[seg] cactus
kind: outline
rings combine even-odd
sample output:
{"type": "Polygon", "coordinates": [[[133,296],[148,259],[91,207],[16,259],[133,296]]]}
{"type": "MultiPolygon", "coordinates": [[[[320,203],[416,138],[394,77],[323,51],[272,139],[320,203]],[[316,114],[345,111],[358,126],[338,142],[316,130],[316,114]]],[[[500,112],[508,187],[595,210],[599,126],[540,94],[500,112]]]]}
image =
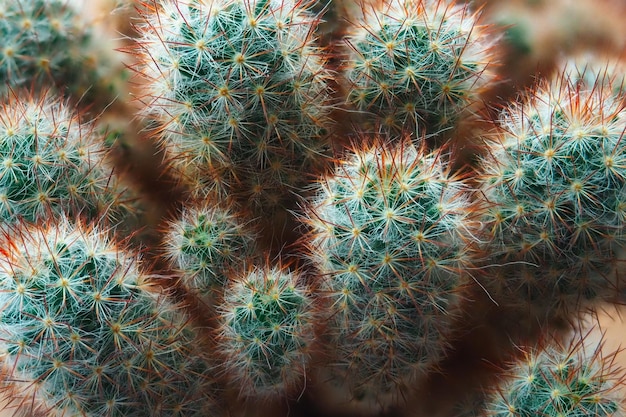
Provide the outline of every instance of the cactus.
{"type": "Polygon", "coordinates": [[[164,254],[170,260],[170,264],[180,272],[185,287],[192,292],[196,292],[205,297],[216,291],[220,292],[226,284],[228,271],[232,268],[241,268],[241,263],[253,256],[256,250],[255,245],[255,236],[252,231],[246,230],[246,226],[232,208],[225,209],[207,204],[186,207],[181,216],[167,225],[164,241],[164,254]]]}
{"type": "MultiPolygon", "coordinates": [[[[235,194],[244,189],[240,202],[246,202],[256,188],[237,186],[245,177],[263,174],[271,180],[273,190],[280,188],[283,194],[296,184],[285,183],[287,178],[302,180],[300,172],[309,170],[324,153],[324,133],[329,105],[328,88],[325,81],[329,73],[323,66],[322,50],[316,45],[313,35],[318,18],[309,12],[305,3],[286,0],[215,0],[204,2],[188,2],[168,0],[142,9],[144,23],[140,28],[142,36],[135,51],[139,56],[138,74],[148,81],[145,113],[162,124],[161,140],[169,151],[174,166],[189,177],[203,179],[204,185],[192,191],[204,196],[213,192],[235,194]]],[[[271,197],[260,201],[264,208],[273,201],[271,197]]]]}
{"type": "MultiPolygon", "coordinates": [[[[348,52],[345,60],[348,95],[348,102],[359,110],[373,115],[376,121],[382,128],[395,132],[416,131],[419,126],[439,128],[448,127],[454,123],[464,109],[477,101],[483,87],[494,79],[489,66],[494,58],[492,38],[484,36],[487,29],[477,23],[478,16],[465,5],[456,5],[448,0],[424,1],[387,0],[370,10],[364,10],[364,18],[356,23],[356,27],[346,40],[348,52]]],[[[420,139],[421,135],[416,134],[415,139],[420,139]]]]}
{"type": "Polygon", "coordinates": [[[502,266],[502,296],[521,296],[519,302],[530,306],[541,315],[569,316],[590,302],[615,295],[622,280],[617,264],[624,241],[624,211],[626,204],[623,191],[626,184],[626,148],[623,140],[626,111],[620,99],[612,95],[610,86],[597,83],[590,89],[583,84],[573,85],[570,79],[561,78],[553,82],[543,82],[534,94],[522,104],[513,106],[502,114],[495,136],[481,165],[484,172],[480,181],[489,206],[484,219],[489,241],[486,246],[492,262],[502,266]]]}
{"type": "Polygon", "coordinates": [[[204,410],[212,403],[205,360],[194,347],[193,335],[180,309],[167,301],[151,287],[149,275],[142,271],[137,256],[109,240],[103,231],[62,220],[47,226],[21,224],[4,231],[2,237],[0,264],[0,345],[4,359],[4,384],[16,384],[9,406],[18,406],[22,412],[42,412],[52,416],[139,416],[208,415],[189,413],[204,410]]]}
{"type": "Polygon", "coordinates": [[[253,266],[235,274],[226,288],[223,302],[218,307],[218,318],[220,322],[218,333],[218,351],[222,354],[225,373],[235,383],[240,395],[245,398],[254,397],[265,399],[284,396],[301,392],[305,385],[306,370],[309,363],[315,338],[314,327],[318,319],[311,294],[297,272],[290,271],[284,265],[270,266],[253,266]]]}
{"type": "Polygon", "coordinates": [[[78,114],[72,111],[67,104],[48,93],[43,93],[40,98],[24,93],[14,93],[5,99],[0,110],[0,218],[5,222],[14,222],[20,220],[35,221],[64,213],[70,217],[107,218],[116,222],[134,210],[129,204],[130,196],[105,160],[105,153],[102,143],[103,139],[95,130],[93,124],[82,122],[78,114]]]}
{"type": "Polygon", "coordinates": [[[89,26],[81,14],[79,2],[67,0],[0,0],[0,34],[3,40],[3,46],[0,52],[0,91],[6,92],[9,85],[12,89],[33,86],[39,88],[59,87],[62,94],[68,93],[75,98],[90,104],[96,103],[101,110],[112,102],[119,93],[120,85],[125,81],[126,73],[121,64],[116,64],[112,53],[113,47],[108,50],[103,46],[102,39],[96,39],[96,31],[89,26]]]}
{"type": "Polygon", "coordinates": [[[614,355],[603,356],[599,349],[589,353],[583,343],[579,342],[570,346],[559,344],[542,349],[530,349],[525,352],[524,359],[520,361],[508,372],[508,376],[484,407],[484,415],[491,417],[525,417],[536,416],[557,417],[562,416],[603,417],[622,416],[624,412],[623,404],[617,389],[623,378],[613,364],[614,355]]]}
{"type": "Polygon", "coordinates": [[[447,347],[451,321],[458,303],[457,293],[462,285],[461,269],[468,264],[469,254],[461,232],[469,215],[469,204],[462,183],[448,171],[440,153],[427,154],[403,140],[396,146],[381,142],[366,150],[356,150],[353,156],[341,163],[334,174],[323,179],[319,185],[317,198],[309,203],[303,220],[313,228],[306,253],[325,278],[321,288],[328,304],[329,325],[327,331],[337,350],[337,364],[332,371],[338,379],[344,378],[351,395],[373,409],[398,403],[402,392],[412,386],[443,357],[447,347]]]}

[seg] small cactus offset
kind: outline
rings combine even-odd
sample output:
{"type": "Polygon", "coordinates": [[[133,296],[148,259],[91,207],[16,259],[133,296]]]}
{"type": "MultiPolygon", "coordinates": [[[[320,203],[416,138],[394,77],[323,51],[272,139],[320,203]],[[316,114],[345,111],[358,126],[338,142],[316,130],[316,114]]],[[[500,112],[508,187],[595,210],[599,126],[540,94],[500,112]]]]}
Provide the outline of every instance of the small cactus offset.
{"type": "Polygon", "coordinates": [[[574,85],[567,77],[551,82],[543,82],[536,92],[522,104],[513,106],[502,114],[497,132],[481,165],[484,170],[481,181],[488,204],[484,220],[489,242],[486,247],[492,261],[505,271],[504,286],[509,295],[521,296],[520,302],[536,307],[541,314],[569,315],[576,312],[587,302],[614,296],[623,282],[618,261],[623,255],[626,200],[623,189],[626,185],[626,146],[624,139],[626,111],[621,100],[612,94],[610,86],[597,83],[589,88],[582,84],[574,85]]]}
{"type": "Polygon", "coordinates": [[[62,219],[50,226],[18,225],[3,231],[0,262],[0,345],[3,357],[4,381],[11,395],[7,409],[15,407],[22,412],[42,412],[50,416],[177,416],[202,415],[213,402],[208,389],[210,380],[203,370],[209,369],[202,355],[195,351],[193,335],[180,309],[167,301],[151,286],[148,275],[141,270],[137,256],[108,240],[106,233],[62,219]]]}
{"type": "Polygon", "coordinates": [[[218,318],[220,322],[218,333],[218,350],[222,356],[225,375],[232,381],[242,397],[265,399],[299,395],[306,385],[305,379],[313,351],[316,336],[314,331],[319,319],[312,295],[297,271],[291,271],[284,265],[245,267],[232,277],[225,291],[223,302],[218,307],[218,318]]]}
{"type": "Polygon", "coordinates": [[[401,401],[402,393],[423,377],[444,356],[462,282],[462,268],[468,265],[469,257],[463,234],[470,207],[463,184],[448,171],[441,152],[429,154],[416,148],[405,140],[396,145],[381,143],[364,150],[355,150],[355,154],[338,166],[334,174],[323,179],[318,188],[318,195],[306,208],[307,216],[304,220],[312,229],[306,254],[324,277],[321,290],[328,304],[328,334],[332,341],[337,363],[331,366],[333,374],[347,386],[352,398],[365,404],[372,411],[401,401]]]}
{"type": "Polygon", "coordinates": [[[256,250],[255,245],[256,236],[253,231],[247,229],[240,216],[231,208],[223,208],[206,204],[186,207],[180,217],[167,225],[164,241],[164,251],[172,266],[180,272],[184,286],[191,291],[196,292],[203,296],[207,296],[216,291],[221,292],[227,282],[227,276],[231,268],[240,268],[242,263],[254,256],[256,250]]]}
{"type": "Polygon", "coordinates": [[[495,79],[490,67],[495,59],[492,37],[485,36],[488,29],[478,24],[478,15],[466,5],[442,0],[386,0],[377,5],[365,10],[363,20],[356,22],[354,31],[346,39],[348,54],[346,59],[347,101],[359,110],[373,115],[378,125],[393,132],[416,131],[417,127],[442,128],[448,127],[456,121],[466,107],[476,103],[484,86],[495,79]]]}
{"type": "Polygon", "coordinates": [[[134,210],[130,203],[130,193],[125,190],[117,176],[105,160],[104,134],[100,135],[91,123],[85,123],[67,104],[48,92],[37,98],[26,92],[16,93],[11,92],[0,104],[0,218],[3,222],[34,221],[64,214],[71,217],[106,218],[118,223],[124,215],[129,214],[134,210]]]}
{"type": "Polygon", "coordinates": [[[206,195],[214,191],[242,196],[240,201],[247,202],[260,188],[245,183],[246,177],[264,175],[263,189],[268,190],[270,197],[265,199],[263,193],[257,207],[269,208],[277,189],[284,193],[303,179],[299,172],[310,170],[324,154],[324,130],[329,109],[329,94],[325,79],[330,75],[323,65],[322,50],[316,45],[314,34],[318,18],[309,11],[306,3],[287,0],[214,0],[203,2],[166,0],[146,4],[142,11],[145,22],[140,27],[142,37],[138,41],[137,52],[140,62],[137,71],[148,82],[145,112],[162,125],[161,141],[165,145],[174,166],[191,178],[196,187],[192,192],[206,195]]]}
{"type": "Polygon", "coordinates": [[[482,414],[477,409],[474,415],[490,417],[529,417],[534,416],[557,417],[567,416],[578,417],[620,417],[624,415],[624,409],[618,388],[624,381],[624,377],[614,364],[615,355],[604,356],[599,349],[587,349],[581,340],[569,346],[560,344],[543,349],[530,349],[525,352],[524,358],[512,368],[485,406],[482,414]]]}

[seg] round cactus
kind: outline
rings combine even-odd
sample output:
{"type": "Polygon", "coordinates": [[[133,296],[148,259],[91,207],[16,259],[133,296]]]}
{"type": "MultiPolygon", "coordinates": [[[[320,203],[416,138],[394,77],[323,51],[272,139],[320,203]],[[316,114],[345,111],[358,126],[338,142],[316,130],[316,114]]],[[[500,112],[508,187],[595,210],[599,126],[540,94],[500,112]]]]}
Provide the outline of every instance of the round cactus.
{"type": "Polygon", "coordinates": [[[64,213],[69,216],[84,216],[90,218],[109,218],[116,221],[124,214],[130,213],[132,208],[126,204],[130,198],[111,168],[107,167],[102,142],[91,123],[82,123],[78,115],[73,112],[63,102],[46,93],[40,99],[28,95],[12,94],[0,106],[0,218],[4,222],[14,222],[20,219],[35,221],[64,213]]]}
{"type": "Polygon", "coordinates": [[[6,91],[7,87],[16,88],[34,86],[38,88],[55,86],[61,89],[62,94],[69,93],[78,99],[89,104],[100,103],[99,107],[103,108],[111,103],[118,93],[119,84],[125,81],[125,70],[120,63],[116,64],[113,55],[113,47],[108,50],[103,47],[103,38],[96,39],[94,28],[89,25],[81,12],[79,2],[72,0],[0,0],[0,34],[4,43],[0,51],[0,91],[6,91]]]}
{"type": "Polygon", "coordinates": [[[393,132],[402,131],[415,131],[418,126],[441,128],[451,125],[463,109],[477,101],[485,84],[493,80],[489,65],[494,59],[491,37],[485,37],[486,28],[477,24],[478,16],[469,10],[467,5],[456,5],[452,2],[442,0],[426,1],[387,0],[369,10],[364,10],[364,18],[356,23],[352,34],[346,38],[348,53],[345,63],[348,95],[347,101],[359,110],[374,115],[376,124],[393,132]]]}
{"type": "Polygon", "coordinates": [[[223,303],[218,307],[220,324],[218,336],[218,350],[223,354],[223,364],[226,375],[236,383],[242,397],[272,398],[291,394],[296,390],[301,391],[305,385],[306,370],[311,356],[311,350],[315,339],[314,328],[318,318],[312,303],[312,297],[306,285],[302,283],[297,272],[290,271],[284,266],[251,267],[242,274],[233,277],[225,291],[223,303]]]}
{"type": "Polygon", "coordinates": [[[308,205],[306,221],[312,229],[307,252],[324,277],[322,291],[329,306],[328,331],[337,353],[337,361],[331,372],[337,380],[344,378],[352,399],[364,402],[371,411],[379,406],[388,406],[400,400],[402,390],[411,386],[441,359],[447,348],[451,322],[458,303],[457,292],[462,286],[462,268],[469,260],[469,251],[461,233],[470,211],[462,183],[448,172],[440,154],[427,154],[403,140],[396,148],[383,143],[366,150],[359,150],[350,158],[342,162],[334,174],[321,181],[317,198],[308,205]]]}
{"type": "Polygon", "coordinates": [[[312,35],[318,20],[302,2],[278,0],[216,0],[201,2],[167,0],[141,11],[145,20],[138,43],[140,65],[137,72],[150,83],[146,86],[149,99],[145,113],[162,123],[162,141],[168,150],[174,165],[188,176],[204,179],[204,187],[196,191],[201,194],[214,191],[224,192],[223,185],[231,195],[243,194],[241,202],[247,202],[251,188],[237,186],[245,177],[263,174],[285,193],[293,184],[286,183],[286,178],[302,180],[301,172],[308,171],[316,160],[324,157],[324,130],[329,109],[329,95],[321,51],[312,35]]]}
{"type": "Polygon", "coordinates": [[[3,355],[4,383],[15,385],[7,408],[17,407],[23,412],[41,411],[51,416],[169,416],[208,415],[189,413],[191,410],[206,410],[212,403],[208,390],[210,386],[205,359],[195,348],[194,336],[180,308],[169,303],[150,286],[150,277],[139,268],[137,256],[108,240],[106,233],[61,219],[59,223],[41,226],[21,224],[4,231],[1,238],[2,255],[0,259],[0,349],[3,355]]]}
{"type": "Polygon", "coordinates": [[[164,240],[165,250],[165,255],[173,266],[182,274],[183,283],[186,288],[205,296],[209,295],[216,290],[221,291],[226,284],[228,271],[232,268],[239,268],[243,262],[255,254],[255,237],[253,232],[249,231],[232,209],[225,209],[207,204],[201,206],[187,207],[179,218],[169,223],[164,240]]]}
{"type": "Polygon", "coordinates": [[[503,382],[491,400],[486,404],[484,415],[491,417],[524,417],[539,416],[554,417],[565,416],[588,417],[614,417],[623,416],[624,410],[621,397],[616,388],[623,382],[623,377],[619,376],[611,362],[614,358],[610,356],[603,357],[599,349],[588,353],[581,343],[571,346],[559,346],[549,347],[543,350],[531,349],[525,353],[525,358],[511,369],[507,380],[503,382]]]}
{"type": "Polygon", "coordinates": [[[624,244],[626,167],[626,145],[623,140],[626,127],[626,110],[622,102],[598,82],[591,88],[579,83],[574,86],[567,77],[551,83],[543,82],[532,96],[522,104],[513,106],[501,115],[496,133],[482,164],[482,189],[488,203],[483,223],[488,235],[486,249],[491,255],[491,262],[498,265],[500,281],[496,290],[502,297],[513,296],[543,315],[566,316],[577,311],[589,301],[615,294],[622,280],[616,264],[624,244]]]}

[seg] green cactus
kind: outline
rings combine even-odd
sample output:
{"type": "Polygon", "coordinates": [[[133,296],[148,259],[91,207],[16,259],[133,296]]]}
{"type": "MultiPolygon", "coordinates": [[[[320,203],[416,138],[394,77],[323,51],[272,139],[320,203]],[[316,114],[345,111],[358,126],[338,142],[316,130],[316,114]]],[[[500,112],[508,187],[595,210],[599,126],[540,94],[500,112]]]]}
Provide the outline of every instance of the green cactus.
{"type": "Polygon", "coordinates": [[[581,343],[568,347],[560,346],[529,350],[523,359],[510,370],[508,377],[501,385],[494,396],[486,403],[484,415],[491,417],[532,417],[536,416],[555,417],[617,417],[623,415],[624,409],[617,388],[623,381],[611,364],[612,356],[602,356],[600,351],[588,352],[581,343]]]}
{"type": "Polygon", "coordinates": [[[418,126],[441,128],[450,126],[465,108],[478,100],[482,88],[493,79],[489,66],[494,59],[491,37],[484,37],[486,28],[477,24],[477,15],[465,5],[456,5],[452,2],[443,0],[425,1],[386,0],[371,10],[364,10],[364,18],[356,23],[356,29],[346,40],[348,52],[345,62],[348,94],[347,101],[359,110],[373,115],[378,126],[393,132],[416,131],[418,126]]]}
{"type": "Polygon", "coordinates": [[[225,291],[223,303],[218,306],[219,314],[218,350],[223,356],[223,365],[227,376],[234,382],[242,397],[255,397],[263,399],[281,397],[300,392],[304,388],[307,368],[309,363],[315,338],[314,327],[318,319],[311,294],[297,272],[290,271],[284,266],[252,267],[240,274],[235,274],[225,291]]]}
{"type": "Polygon", "coordinates": [[[186,207],[180,217],[170,222],[167,227],[164,239],[164,254],[174,268],[180,272],[184,286],[192,292],[196,292],[203,296],[207,296],[216,291],[221,292],[226,284],[228,271],[232,268],[240,268],[241,264],[255,254],[255,234],[247,228],[233,209],[218,207],[206,204],[186,207]]]}
{"type": "Polygon", "coordinates": [[[61,94],[69,94],[87,104],[98,104],[98,109],[106,108],[119,94],[119,88],[126,78],[126,72],[120,62],[116,64],[113,54],[113,47],[104,48],[102,39],[97,39],[95,31],[86,21],[77,2],[66,0],[0,0],[0,36],[4,40],[0,52],[0,91],[6,92],[8,87],[12,88],[35,87],[39,89],[53,87],[59,87],[61,94]]]}
{"type": "Polygon", "coordinates": [[[510,301],[510,295],[548,319],[554,313],[558,317],[574,314],[590,302],[615,295],[623,280],[616,265],[624,244],[626,167],[626,146],[623,139],[626,120],[626,111],[621,100],[612,94],[610,86],[596,82],[592,88],[580,83],[574,85],[567,77],[551,82],[543,82],[535,93],[522,104],[512,106],[501,115],[495,137],[489,137],[489,150],[482,163],[482,190],[488,203],[483,225],[488,235],[485,249],[490,255],[490,260],[499,269],[496,293],[510,301]]]}
{"type": "Polygon", "coordinates": [[[181,309],[165,300],[150,283],[150,276],[141,270],[137,256],[107,239],[107,233],[62,219],[48,226],[20,225],[3,230],[0,263],[0,347],[3,353],[3,383],[16,385],[6,409],[17,406],[20,412],[42,412],[51,416],[205,416],[213,402],[205,357],[197,351],[197,344],[181,309]]]}
{"type": "Polygon", "coordinates": [[[89,218],[106,218],[117,223],[122,217],[135,211],[129,203],[130,196],[105,160],[105,152],[102,145],[103,137],[99,137],[91,123],[83,123],[78,115],[63,102],[48,93],[39,98],[24,94],[14,93],[5,99],[0,108],[0,219],[5,222],[14,222],[21,219],[33,221],[64,213],[69,216],[83,216],[89,218]]]}
{"type": "Polygon", "coordinates": [[[337,362],[331,371],[336,379],[343,379],[353,399],[366,403],[370,410],[392,405],[401,400],[401,392],[414,384],[442,358],[447,348],[451,321],[458,303],[457,293],[463,282],[461,274],[469,259],[468,250],[461,233],[469,213],[469,206],[462,183],[449,173],[440,153],[427,154],[404,141],[395,147],[387,143],[374,145],[371,149],[357,150],[353,156],[341,162],[334,175],[326,177],[319,187],[317,199],[309,203],[304,221],[313,228],[306,253],[324,276],[322,290],[328,305],[329,322],[327,331],[337,352],[337,362]]]}
{"type": "Polygon", "coordinates": [[[329,94],[326,82],[329,72],[323,67],[322,51],[316,44],[313,34],[318,20],[302,2],[267,0],[217,0],[205,2],[184,2],[167,0],[142,11],[144,22],[138,42],[139,75],[148,81],[146,113],[161,123],[161,140],[169,152],[174,166],[191,178],[199,195],[213,193],[239,195],[241,203],[247,203],[256,188],[240,185],[245,178],[263,174],[271,184],[269,197],[260,199],[260,206],[272,205],[276,189],[282,190],[284,200],[288,190],[302,182],[301,172],[308,172],[320,158],[324,161],[324,130],[329,109],[329,94]]]}

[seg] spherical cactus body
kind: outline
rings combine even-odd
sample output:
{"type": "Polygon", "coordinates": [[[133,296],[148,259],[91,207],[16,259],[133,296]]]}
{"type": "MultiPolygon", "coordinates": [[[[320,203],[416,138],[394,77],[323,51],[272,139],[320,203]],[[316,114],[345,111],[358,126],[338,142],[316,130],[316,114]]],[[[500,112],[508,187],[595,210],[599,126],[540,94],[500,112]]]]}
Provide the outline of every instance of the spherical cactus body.
{"type": "Polygon", "coordinates": [[[49,94],[44,94],[39,98],[17,93],[5,98],[0,109],[0,217],[3,222],[14,222],[20,219],[34,221],[62,214],[92,218],[109,218],[116,221],[133,210],[129,204],[130,196],[105,160],[105,150],[101,144],[102,138],[96,132],[92,124],[82,122],[78,114],[72,111],[68,105],[49,94]]]}
{"type": "Polygon", "coordinates": [[[145,21],[139,41],[139,74],[149,82],[146,112],[162,125],[162,142],[169,151],[173,165],[192,180],[199,194],[215,191],[243,196],[240,201],[246,202],[263,188],[270,196],[261,193],[260,206],[274,205],[276,190],[282,190],[282,194],[302,180],[301,172],[307,172],[320,158],[324,160],[324,134],[329,104],[329,92],[325,82],[329,72],[323,66],[322,52],[312,36],[318,20],[302,2],[267,0],[215,0],[203,2],[186,2],[168,0],[142,10],[145,21]],[[246,183],[247,177],[264,176],[263,183],[246,183]]]}
{"type": "Polygon", "coordinates": [[[21,224],[4,231],[2,237],[2,256],[0,260],[0,345],[3,357],[4,383],[13,387],[8,408],[13,406],[22,412],[41,412],[51,416],[163,416],[202,415],[212,403],[206,360],[196,349],[197,344],[181,309],[165,300],[150,284],[148,275],[140,269],[137,256],[108,240],[107,233],[62,219],[58,223],[45,226],[21,224]]]}
{"type": "Polygon", "coordinates": [[[302,282],[298,272],[288,270],[284,265],[258,267],[254,266],[234,276],[225,291],[223,303],[218,307],[220,323],[218,337],[219,350],[223,356],[223,365],[226,373],[236,385],[240,395],[247,398],[269,399],[273,397],[279,398],[300,393],[305,388],[305,380],[315,338],[314,327],[319,318],[314,307],[312,297],[306,285],[302,282]]]}
{"type": "Polygon", "coordinates": [[[87,104],[98,104],[98,108],[102,109],[109,105],[119,93],[118,89],[126,77],[125,70],[121,64],[115,62],[112,44],[108,50],[104,45],[110,45],[101,38],[97,39],[96,31],[89,25],[81,12],[80,2],[69,0],[1,0],[0,5],[0,34],[3,40],[3,45],[0,51],[0,90],[6,92],[8,86],[13,89],[33,86],[39,88],[57,87],[62,95],[69,94],[87,104]]]}
{"type": "Polygon", "coordinates": [[[402,391],[415,383],[443,357],[447,347],[451,321],[458,303],[458,292],[462,285],[461,269],[470,258],[462,233],[470,208],[461,182],[448,172],[442,154],[428,154],[416,148],[405,140],[394,146],[387,143],[360,150],[340,164],[335,173],[321,180],[317,198],[308,204],[304,221],[311,226],[312,232],[308,244],[307,255],[323,277],[321,291],[328,305],[327,333],[331,338],[337,362],[330,372],[349,389],[350,400],[361,401],[369,411],[396,404],[402,399],[402,391]]]}
{"type": "Polygon", "coordinates": [[[414,1],[390,0],[364,11],[364,19],[356,22],[354,32],[347,37],[346,79],[348,92],[347,101],[359,110],[372,115],[378,126],[394,132],[416,130],[419,125],[434,128],[449,127],[466,107],[476,102],[485,84],[494,79],[489,66],[494,57],[491,41],[485,41],[485,28],[477,24],[477,15],[466,6],[441,0],[431,1],[420,0],[414,1]]]}
{"type": "Polygon", "coordinates": [[[498,271],[500,289],[494,290],[511,303],[510,295],[545,318],[555,314],[560,317],[575,313],[589,302],[615,295],[622,281],[617,264],[622,255],[626,201],[624,194],[626,182],[626,149],[623,138],[626,127],[626,111],[621,101],[599,83],[594,86],[574,85],[567,78],[542,83],[534,94],[522,104],[513,106],[501,115],[495,138],[482,164],[482,188],[488,202],[483,225],[487,232],[486,247],[492,263],[498,271]]]}
{"type": "Polygon", "coordinates": [[[179,217],[169,223],[164,241],[165,256],[169,259],[172,266],[181,273],[184,287],[203,296],[209,296],[214,292],[221,292],[226,284],[229,271],[233,268],[238,268],[255,254],[255,235],[253,231],[247,229],[240,216],[231,208],[225,208],[204,204],[204,205],[187,207],[179,217]]]}
{"type": "Polygon", "coordinates": [[[612,364],[613,356],[602,356],[601,351],[589,352],[580,343],[569,347],[558,345],[541,349],[533,349],[526,352],[525,357],[510,370],[506,378],[484,408],[484,414],[474,414],[492,417],[516,417],[539,416],[553,417],[566,416],[595,417],[615,417],[623,415],[624,409],[617,387],[624,381],[612,364]]]}

